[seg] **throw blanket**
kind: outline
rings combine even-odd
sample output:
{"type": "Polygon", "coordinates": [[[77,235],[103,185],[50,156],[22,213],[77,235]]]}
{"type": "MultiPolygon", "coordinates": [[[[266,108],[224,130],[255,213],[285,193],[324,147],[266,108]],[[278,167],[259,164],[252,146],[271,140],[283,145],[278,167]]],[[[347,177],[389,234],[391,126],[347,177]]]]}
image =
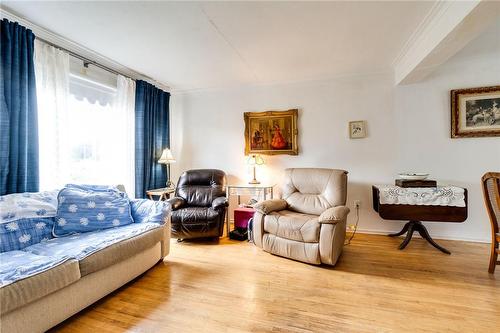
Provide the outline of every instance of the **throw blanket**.
{"type": "Polygon", "coordinates": [[[0,197],[0,223],[7,223],[25,218],[38,218],[53,217],[56,215],[57,205],[57,196],[58,190],[52,191],[30,193],[26,193],[5,195],[0,197]]]}

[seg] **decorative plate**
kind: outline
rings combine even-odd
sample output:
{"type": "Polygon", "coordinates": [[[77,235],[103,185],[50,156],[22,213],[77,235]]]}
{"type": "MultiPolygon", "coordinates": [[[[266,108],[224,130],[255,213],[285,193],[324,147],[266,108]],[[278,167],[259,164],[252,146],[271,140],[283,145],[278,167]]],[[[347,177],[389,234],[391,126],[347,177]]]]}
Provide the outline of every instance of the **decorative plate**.
{"type": "Polygon", "coordinates": [[[399,173],[399,177],[402,179],[411,180],[425,180],[430,175],[427,173],[409,172],[404,172],[406,173],[399,173]]]}

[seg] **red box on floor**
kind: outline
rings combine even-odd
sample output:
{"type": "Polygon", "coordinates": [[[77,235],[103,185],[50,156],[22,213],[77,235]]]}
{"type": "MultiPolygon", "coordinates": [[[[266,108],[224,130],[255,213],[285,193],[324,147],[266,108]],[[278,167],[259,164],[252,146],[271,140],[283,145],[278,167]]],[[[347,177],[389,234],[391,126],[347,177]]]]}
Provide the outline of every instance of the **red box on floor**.
{"type": "Polygon", "coordinates": [[[234,210],[234,223],[235,227],[243,228],[247,228],[248,224],[248,222],[253,216],[255,211],[251,208],[241,207],[239,207],[234,210]]]}

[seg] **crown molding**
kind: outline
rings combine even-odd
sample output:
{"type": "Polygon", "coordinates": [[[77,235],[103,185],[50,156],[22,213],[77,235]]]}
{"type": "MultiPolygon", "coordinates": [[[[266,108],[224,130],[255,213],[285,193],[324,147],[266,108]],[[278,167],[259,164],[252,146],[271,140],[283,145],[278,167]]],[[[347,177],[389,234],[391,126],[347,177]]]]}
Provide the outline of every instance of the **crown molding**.
{"type": "Polygon", "coordinates": [[[136,80],[143,80],[155,85],[166,91],[172,91],[169,85],[162,82],[158,81],[119,63],[88,48],[49,30],[42,27],[15,13],[1,5],[0,6],[0,18],[3,19],[5,18],[11,21],[16,22],[32,31],[35,35],[35,36],[82,56],[83,57],[110,68],[111,69],[124,75],[136,80]]]}
{"type": "Polygon", "coordinates": [[[445,1],[436,1],[433,5],[430,10],[424,18],[418,25],[404,44],[400,51],[393,61],[392,66],[394,67],[404,59],[408,54],[413,45],[417,43],[427,31],[431,25],[441,18],[446,12],[449,9],[450,3],[445,1]]]}
{"type": "Polygon", "coordinates": [[[460,1],[439,1],[435,3],[424,19],[403,46],[400,52],[393,62],[395,77],[395,84],[418,82],[431,72],[431,68],[436,68],[463,47],[489,23],[495,13],[488,13],[488,8],[494,7],[493,2],[477,0],[464,2],[460,1]],[[475,21],[475,26],[467,23],[471,21],[475,21]]]}
{"type": "Polygon", "coordinates": [[[393,70],[389,68],[387,69],[382,69],[370,72],[356,73],[358,72],[346,73],[340,73],[335,75],[317,78],[302,79],[294,80],[286,80],[268,81],[252,82],[237,84],[226,84],[208,87],[192,88],[187,88],[173,89],[171,93],[173,95],[178,95],[196,93],[209,93],[223,91],[248,89],[251,88],[288,86],[301,85],[307,85],[324,84],[359,80],[366,80],[370,78],[387,78],[389,81],[393,75],[393,70]]]}

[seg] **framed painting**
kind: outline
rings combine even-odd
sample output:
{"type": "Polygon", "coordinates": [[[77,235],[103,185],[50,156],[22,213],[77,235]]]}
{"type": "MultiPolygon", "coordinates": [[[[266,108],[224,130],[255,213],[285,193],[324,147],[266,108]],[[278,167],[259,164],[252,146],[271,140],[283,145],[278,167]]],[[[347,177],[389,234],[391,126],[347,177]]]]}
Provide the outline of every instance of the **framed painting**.
{"type": "Polygon", "coordinates": [[[274,155],[279,154],[298,155],[298,131],[297,129],[298,109],[292,109],[285,111],[244,112],[245,130],[245,155],[252,154],[274,155]]]}
{"type": "Polygon", "coordinates": [[[474,137],[489,137],[500,136],[500,86],[485,87],[451,90],[451,138],[474,137]]]}
{"type": "Polygon", "coordinates": [[[349,124],[349,136],[351,139],[355,139],[364,138],[367,136],[366,127],[366,122],[364,121],[350,121],[349,124]]]}

